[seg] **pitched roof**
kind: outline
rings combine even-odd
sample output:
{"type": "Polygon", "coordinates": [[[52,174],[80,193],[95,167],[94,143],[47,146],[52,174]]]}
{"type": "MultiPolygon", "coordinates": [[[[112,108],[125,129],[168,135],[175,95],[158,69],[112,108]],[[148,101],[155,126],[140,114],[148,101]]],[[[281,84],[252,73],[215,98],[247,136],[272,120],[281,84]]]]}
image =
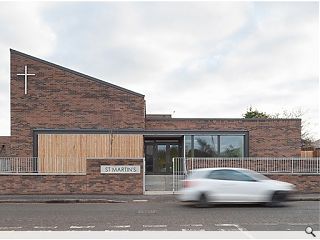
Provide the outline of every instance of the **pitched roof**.
{"type": "Polygon", "coordinates": [[[125,92],[132,94],[137,96],[144,97],[144,95],[121,87],[104,81],[90,76],[73,70],[50,62],[44,60],[18,51],[13,49],[10,49],[10,52],[16,54],[41,62],[62,70],[79,76],[105,85],[109,87],[112,87],[125,92]]]}

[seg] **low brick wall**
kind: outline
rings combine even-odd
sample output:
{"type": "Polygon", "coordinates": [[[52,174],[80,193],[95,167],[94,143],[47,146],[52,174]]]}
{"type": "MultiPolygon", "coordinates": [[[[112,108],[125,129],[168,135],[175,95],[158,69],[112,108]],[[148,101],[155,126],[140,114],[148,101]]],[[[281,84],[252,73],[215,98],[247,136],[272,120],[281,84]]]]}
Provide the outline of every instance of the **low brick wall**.
{"type": "Polygon", "coordinates": [[[9,194],[72,194],[87,193],[86,188],[86,175],[0,175],[0,195],[9,194]]]}
{"type": "Polygon", "coordinates": [[[7,194],[143,194],[143,163],[142,159],[123,160],[109,159],[89,159],[87,162],[87,173],[80,175],[32,175],[28,174],[22,175],[23,174],[16,175],[10,174],[4,175],[0,175],[0,195],[7,194]],[[141,172],[137,174],[100,174],[100,165],[140,165],[141,172]]]}
{"type": "Polygon", "coordinates": [[[265,175],[268,177],[272,179],[287,182],[294,184],[299,192],[304,193],[320,193],[320,175],[305,175],[285,174],[275,174],[271,175],[265,175]]]}
{"type": "Polygon", "coordinates": [[[10,156],[11,152],[10,151],[10,146],[11,148],[10,144],[11,138],[10,136],[0,136],[0,157],[3,157],[10,156]]]}
{"type": "MultiPolygon", "coordinates": [[[[143,161],[140,159],[125,160],[117,159],[89,159],[87,162],[87,173],[82,175],[0,175],[0,195],[7,194],[143,194],[143,161]],[[100,174],[100,165],[139,165],[141,170],[140,173],[134,174],[100,174]]],[[[320,175],[303,175],[281,174],[274,174],[272,175],[266,175],[271,179],[283,181],[295,184],[299,192],[308,193],[320,193],[320,175]]]]}
{"type": "Polygon", "coordinates": [[[88,159],[87,162],[87,173],[86,177],[87,187],[86,192],[90,194],[143,194],[143,163],[142,159],[118,160],[120,159],[88,159]],[[100,165],[140,165],[140,173],[126,174],[100,174],[100,165]]]}

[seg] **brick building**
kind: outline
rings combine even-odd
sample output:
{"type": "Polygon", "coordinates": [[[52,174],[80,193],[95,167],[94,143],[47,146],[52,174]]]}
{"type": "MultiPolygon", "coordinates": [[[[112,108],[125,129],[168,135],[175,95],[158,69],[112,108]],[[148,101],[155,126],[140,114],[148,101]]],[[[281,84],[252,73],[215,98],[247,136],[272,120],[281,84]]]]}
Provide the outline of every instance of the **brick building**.
{"type": "Polygon", "coordinates": [[[180,118],[173,118],[169,115],[146,114],[145,100],[143,95],[63,67],[11,49],[11,137],[0,137],[0,156],[13,157],[38,157],[37,171],[49,172],[63,167],[68,172],[85,171],[88,165],[80,163],[89,159],[118,158],[145,158],[146,175],[172,174],[172,157],[276,157],[300,157],[301,119],[276,119],[180,118]],[[73,159],[54,165],[50,159],[73,159]],[[26,74],[33,74],[28,76],[25,82],[26,74]]]}

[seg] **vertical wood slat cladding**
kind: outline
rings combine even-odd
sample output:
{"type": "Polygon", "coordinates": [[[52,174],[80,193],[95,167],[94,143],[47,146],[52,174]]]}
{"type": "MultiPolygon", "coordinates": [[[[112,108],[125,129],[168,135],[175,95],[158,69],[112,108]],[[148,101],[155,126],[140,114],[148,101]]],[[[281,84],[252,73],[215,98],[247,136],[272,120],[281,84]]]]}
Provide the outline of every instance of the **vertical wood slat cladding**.
{"type": "Polygon", "coordinates": [[[86,172],[86,158],[103,158],[112,157],[143,158],[143,136],[135,134],[39,134],[38,137],[39,172],[86,172]]]}
{"type": "Polygon", "coordinates": [[[308,157],[306,158],[310,157],[314,157],[315,153],[314,155],[314,151],[301,151],[301,157],[308,157]]]}

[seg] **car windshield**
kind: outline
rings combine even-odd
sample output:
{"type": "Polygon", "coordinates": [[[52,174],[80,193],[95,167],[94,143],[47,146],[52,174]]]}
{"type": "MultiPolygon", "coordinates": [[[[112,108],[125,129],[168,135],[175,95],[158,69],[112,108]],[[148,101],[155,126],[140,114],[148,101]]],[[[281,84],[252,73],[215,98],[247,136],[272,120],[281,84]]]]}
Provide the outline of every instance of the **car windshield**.
{"type": "Polygon", "coordinates": [[[250,170],[243,170],[243,174],[244,173],[248,175],[257,180],[269,180],[271,179],[257,172],[250,170]]]}

